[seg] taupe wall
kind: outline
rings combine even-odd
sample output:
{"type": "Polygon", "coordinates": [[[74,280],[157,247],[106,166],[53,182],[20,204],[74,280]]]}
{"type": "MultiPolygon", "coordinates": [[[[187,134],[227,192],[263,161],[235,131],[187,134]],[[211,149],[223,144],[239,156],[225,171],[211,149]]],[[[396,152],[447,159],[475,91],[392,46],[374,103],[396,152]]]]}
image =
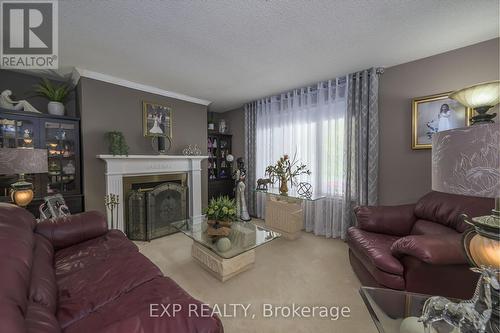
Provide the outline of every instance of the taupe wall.
{"type": "MultiPolygon", "coordinates": [[[[115,130],[123,132],[129,148],[129,154],[153,154],[149,138],[142,137],[142,101],[144,100],[166,105],[173,109],[173,126],[171,154],[182,154],[182,149],[189,144],[197,144],[205,154],[207,150],[207,110],[205,106],[153,94],[86,78],[81,78],[78,89],[81,116],[82,146],[83,156],[84,178],[83,182],[85,198],[86,210],[96,209],[104,212],[103,200],[105,193],[104,162],[97,159],[95,155],[108,153],[108,145],[104,138],[106,132],[115,130]]],[[[203,204],[206,205],[207,197],[207,180],[206,165],[202,164],[202,194],[203,204]]]]}
{"type": "Polygon", "coordinates": [[[421,196],[431,190],[431,150],[411,150],[411,98],[445,92],[461,88],[468,85],[491,80],[499,79],[499,38],[430,57],[388,68],[381,77],[379,90],[380,134],[379,195],[379,203],[385,205],[407,203],[413,202],[421,196]]]}

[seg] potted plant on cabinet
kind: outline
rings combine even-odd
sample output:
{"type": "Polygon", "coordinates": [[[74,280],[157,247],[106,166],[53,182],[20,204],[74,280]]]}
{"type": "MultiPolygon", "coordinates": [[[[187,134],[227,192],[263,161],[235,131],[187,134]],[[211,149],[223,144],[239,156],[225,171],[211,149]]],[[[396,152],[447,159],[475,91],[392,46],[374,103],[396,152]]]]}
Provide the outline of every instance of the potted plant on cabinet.
{"type": "Polygon", "coordinates": [[[49,99],[48,110],[49,114],[63,116],[65,109],[64,103],[70,91],[70,86],[67,84],[62,84],[58,85],[53,83],[47,79],[45,77],[39,84],[35,86],[35,91],[38,95],[49,99]]]}

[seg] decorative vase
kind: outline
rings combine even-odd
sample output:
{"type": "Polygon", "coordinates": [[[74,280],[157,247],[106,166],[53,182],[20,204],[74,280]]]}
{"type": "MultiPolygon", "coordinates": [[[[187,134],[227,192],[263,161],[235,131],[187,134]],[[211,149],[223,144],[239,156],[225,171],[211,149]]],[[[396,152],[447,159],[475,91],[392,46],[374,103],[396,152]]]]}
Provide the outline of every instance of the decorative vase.
{"type": "Polygon", "coordinates": [[[231,243],[230,239],[226,237],[219,238],[216,244],[217,249],[221,252],[225,252],[229,250],[231,247],[231,243]]]}
{"type": "Polygon", "coordinates": [[[53,115],[62,116],[64,115],[65,107],[63,106],[65,105],[60,102],[50,101],[48,104],[48,110],[49,114],[53,115]]]}
{"type": "MultiPolygon", "coordinates": [[[[424,333],[425,331],[423,324],[420,322],[418,317],[406,317],[401,323],[399,332],[402,333],[424,333]]],[[[437,333],[437,331],[433,328],[431,328],[431,333],[437,333]]],[[[458,333],[460,332],[454,330],[450,332],[448,333],[458,333]]]]}
{"type": "Polygon", "coordinates": [[[67,163],[67,165],[62,168],[63,172],[67,175],[71,175],[75,174],[76,169],[71,160],[67,163]]]}
{"type": "Polygon", "coordinates": [[[281,195],[288,195],[288,190],[287,181],[285,177],[281,177],[280,181],[280,185],[279,190],[281,195]]]}
{"type": "Polygon", "coordinates": [[[220,119],[219,122],[219,133],[223,134],[227,132],[227,128],[226,121],[224,119],[220,119]]]}

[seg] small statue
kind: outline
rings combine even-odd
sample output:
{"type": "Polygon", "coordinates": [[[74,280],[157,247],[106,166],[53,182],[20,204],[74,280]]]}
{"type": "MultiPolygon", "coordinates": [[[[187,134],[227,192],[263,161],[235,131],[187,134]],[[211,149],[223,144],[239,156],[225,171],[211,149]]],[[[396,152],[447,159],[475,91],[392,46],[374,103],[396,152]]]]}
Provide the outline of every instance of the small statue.
{"type": "Polygon", "coordinates": [[[500,270],[489,267],[482,266],[481,268],[471,268],[473,272],[481,273],[477,286],[472,299],[458,303],[451,302],[446,297],[436,296],[430,298],[425,302],[420,320],[424,325],[425,333],[429,333],[432,323],[438,321],[443,320],[447,323],[460,329],[460,332],[467,333],[484,333],[492,313],[492,309],[499,306],[498,294],[500,290],[500,286],[498,276],[500,270]]]}
{"type": "Polygon", "coordinates": [[[271,179],[267,178],[261,178],[257,180],[257,190],[261,190],[266,191],[268,190],[268,184],[272,184],[272,183],[271,179]]]}
{"type": "Polygon", "coordinates": [[[23,110],[29,112],[41,113],[28,102],[25,100],[15,101],[11,99],[12,92],[9,90],[4,90],[0,95],[0,107],[11,110],[15,110],[19,111],[23,110]]]}
{"type": "Polygon", "coordinates": [[[58,129],[56,132],[55,138],[58,140],[66,140],[66,131],[62,129],[58,129]]]}
{"type": "Polygon", "coordinates": [[[24,129],[23,136],[23,140],[24,144],[29,145],[31,145],[33,141],[33,137],[32,139],[33,133],[29,130],[31,129],[24,129]]]}
{"type": "Polygon", "coordinates": [[[235,189],[236,195],[236,214],[237,218],[239,218],[244,221],[250,221],[251,219],[248,212],[245,197],[245,190],[246,184],[245,186],[246,170],[244,164],[243,158],[237,158],[237,169],[233,176],[236,185],[235,189]]]}

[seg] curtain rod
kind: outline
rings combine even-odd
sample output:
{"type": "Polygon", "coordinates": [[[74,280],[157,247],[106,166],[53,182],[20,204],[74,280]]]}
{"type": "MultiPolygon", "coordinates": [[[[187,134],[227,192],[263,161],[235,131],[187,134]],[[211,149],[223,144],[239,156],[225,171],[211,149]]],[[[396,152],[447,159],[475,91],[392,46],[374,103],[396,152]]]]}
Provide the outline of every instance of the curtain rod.
{"type": "MultiPolygon", "coordinates": [[[[281,100],[280,95],[286,94],[287,95],[295,90],[308,89],[312,92],[316,91],[317,89],[318,88],[313,85],[309,86],[291,89],[287,91],[273,95],[264,97],[244,104],[250,104],[263,100],[272,99],[270,98],[276,97],[278,101],[280,98],[281,100]]],[[[316,85],[330,81],[337,81],[337,80],[346,82],[349,75],[353,74],[355,73],[350,73],[350,74],[339,76],[336,78],[328,80],[321,81],[316,83],[316,85]]],[[[385,68],[383,67],[375,67],[375,72],[377,75],[381,75],[385,73],[385,68]]],[[[370,76],[371,71],[368,71],[368,76],[370,76]]],[[[362,78],[363,76],[361,73],[360,77],[362,78]]],[[[353,81],[357,78],[353,77],[353,81]]],[[[364,72],[365,70],[363,71],[358,71],[360,72],[364,72]]]]}
{"type": "MultiPolygon", "coordinates": [[[[380,75],[384,74],[385,70],[385,68],[383,67],[378,67],[376,68],[375,69],[375,73],[378,75],[380,75]]],[[[368,76],[372,75],[371,74],[371,71],[368,71],[368,76]]],[[[357,72],[353,73],[347,75],[349,75],[357,73],[359,73],[357,72]]],[[[361,77],[364,75],[361,73],[361,77]]],[[[365,71],[358,71],[361,72],[363,72],[365,71]]]]}

